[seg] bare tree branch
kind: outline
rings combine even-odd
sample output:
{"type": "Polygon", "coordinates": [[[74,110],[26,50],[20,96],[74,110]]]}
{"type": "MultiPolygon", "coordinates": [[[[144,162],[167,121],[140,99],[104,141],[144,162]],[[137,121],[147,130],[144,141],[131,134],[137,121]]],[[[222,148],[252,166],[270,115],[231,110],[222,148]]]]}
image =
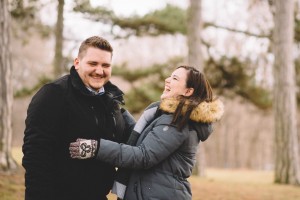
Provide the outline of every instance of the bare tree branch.
{"type": "Polygon", "coordinates": [[[271,38],[271,34],[258,34],[247,31],[240,30],[232,28],[219,25],[214,24],[212,23],[206,22],[205,25],[205,27],[211,26],[212,27],[219,28],[217,29],[222,29],[232,32],[240,33],[250,36],[252,36],[260,38],[271,38]]]}

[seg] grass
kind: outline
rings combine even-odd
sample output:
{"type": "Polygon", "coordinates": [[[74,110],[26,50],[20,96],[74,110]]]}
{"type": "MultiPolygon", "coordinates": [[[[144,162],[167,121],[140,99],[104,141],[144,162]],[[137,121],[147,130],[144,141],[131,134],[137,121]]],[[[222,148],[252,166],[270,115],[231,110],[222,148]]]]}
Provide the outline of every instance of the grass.
{"type": "MultiPolygon", "coordinates": [[[[192,187],[193,196],[193,200],[271,200],[293,200],[300,199],[300,187],[288,185],[283,185],[273,184],[273,172],[267,171],[236,170],[211,169],[207,169],[207,176],[204,178],[194,177],[194,176],[189,179],[192,187]]],[[[21,169],[13,174],[0,173],[0,200],[19,200],[24,199],[24,171],[21,169]]],[[[22,156],[20,148],[14,148],[12,153],[19,164],[22,156]]],[[[109,197],[110,200],[116,199],[115,195],[110,194],[109,197]]]]}
{"type": "Polygon", "coordinates": [[[293,186],[289,185],[281,185],[273,183],[273,172],[269,171],[236,170],[228,170],[212,169],[208,169],[206,178],[191,177],[190,180],[192,186],[193,196],[193,200],[200,200],[204,198],[207,200],[293,200],[300,199],[300,187],[293,186]]]}

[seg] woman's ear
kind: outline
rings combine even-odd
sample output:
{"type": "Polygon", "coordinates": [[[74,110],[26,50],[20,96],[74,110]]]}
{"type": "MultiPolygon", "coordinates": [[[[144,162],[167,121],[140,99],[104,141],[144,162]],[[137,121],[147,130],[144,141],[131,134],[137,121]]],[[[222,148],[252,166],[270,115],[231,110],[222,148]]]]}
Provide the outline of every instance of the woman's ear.
{"type": "Polygon", "coordinates": [[[188,97],[192,95],[194,91],[194,88],[187,88],[185,94],[183,95],[188,97]]]}

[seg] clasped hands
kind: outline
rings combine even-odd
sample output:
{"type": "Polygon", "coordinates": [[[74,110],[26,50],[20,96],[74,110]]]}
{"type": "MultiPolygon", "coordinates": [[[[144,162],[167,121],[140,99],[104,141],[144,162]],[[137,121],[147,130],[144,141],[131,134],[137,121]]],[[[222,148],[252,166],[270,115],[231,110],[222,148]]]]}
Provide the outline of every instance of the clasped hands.
{"type": "Polygon", "coordinates": [[[95,157],[95,155],[98,143],[96,140],[88,139],[83,139],[79,138],[74,142],[70,143],[69,150],[71,158],[82,159],[86,159],[95,157]]]}

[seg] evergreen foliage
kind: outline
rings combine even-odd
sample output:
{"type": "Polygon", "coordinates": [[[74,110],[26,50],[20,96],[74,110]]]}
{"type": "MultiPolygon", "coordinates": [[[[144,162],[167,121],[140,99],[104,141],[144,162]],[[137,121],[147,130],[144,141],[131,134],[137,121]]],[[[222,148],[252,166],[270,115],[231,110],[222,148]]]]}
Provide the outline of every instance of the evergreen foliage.
{"type": "Polygon", "coordinates": [[[218,93],[227,96],[232,93],[240,96],[254,104],[256,106],[262,109],[268,109],[272,107],[271,91],[268,90],[256,84],[255,83],[254,78],[255,74],[253,69],[247,65],[249,65],[247,60],[243,62],[236,57],[229,58],[224,56],[219,60],[215,60],[211,57],[206,63],[204,71],[212,86],[214,88],[218,91],[218,93]],[[228,91],[232,91],[229,94],[228,91]]]}
{"type": "Polygon", "coordinates": [[[90,1],[88,0],[77,0],[74,2],[75,4],[73,8],[73,11],[81,13],[87,18],[94,21],[98,21],[100,22],[107,23],[111,24],[114,18],[116,17],[113,11],[104,7],[100,7],[102,6],[95,7],[91,6],[90,1]]]}
{"type": "Polygon", "coordinates": [[[44,85],[47,83],[51,82],[53,79],[50,78],[45,76],[41,76],[43,77],[40,77],[38,82],[34,86],[30,88],[26,87],[23,87],[22,89],[15,92],[14,97],[17,98],[25,97],[30,95],[34,95],[32,94],[34,93],[44,85]]]}
{"type": "MultiPolygon", "coordinates": [[[[176,6],[168,4],[165,8],[151,12],[143,16],[138,16],[136,15],[128,17],[124,17],[118,16],[111,10],[101,6],[96,7],[92,7],[89,0],[77,0],[73,10],[81,13],[87,18],[94,21],[101,22],[105,24],[110,24],[113,29],[116,25],[127,33],[123,37],[127,37],[131,35],[141,36],[146,35],[156,36],[162,34],[172,34],[179,33],[186,34],[186,17],[187,19],[186,11],[176,6]]],[[[118,33],[112,33],[116,37],[122,37],[118,33]]]]}
{"type": "Polygon", "coordinates": [[[151,12],[141,17],[135,16],[124,18],[115,18],[113,23],[123,29],[133,33],[137,36],[141,36],[146,35],[156,36],[162,34],[173,34],[177,33],[186,34],[186,12],[182,9],[178,7],[170,5],[167,5],[164,9],[151,12]]]}
{"type": "Polygon", "coordinates": [[[296,43],[299,43],[300,41],[300,18],[299,20],[300,16],[297,16],[296,14],[295,18],[295,22],[294,26],[295,24],[294,31],[295,31],[294,34],[294,39],[296,43]]]}
{"type": "Polygon", "coordinates": [[[179,57],[171,59],[165,64],[155,64],[150,67],[140,67],[137,69],[129,69],[126,64],[119,66],[114,66],[113,73],[114,76],[119,76],[131,83],[131,87],[132,87],[130,91],[126,93],[125,97],[126,107],[130,112],[134,113],[138,113],[145,109],[150,103],[160,100],[160,96],[164,88],[164,81],[177,66],[181,63],[183,59],[179,57]]]}
{"type": "Polygon", "coordinates": [[[39,18],[37,14],[40,9],[44,6],[40,1],[36,0],[31,0],[27,2],[25,7],[25,5],[24,0],[14,0],[10,1],[10,13],[12,18],[15,23],[16,21],[16,27],[12,26],[14,35],[17,37],[22,38],[24,43],[26,43],[26,37],[24,37],[24,34],[29,34],[30,36],[30,31],[33,30],[38,32],[42,37],[46,38],[50,36],[53,31],[51,27],[42,23],[39,18]]]}
{"type": "MultiPolygon", "coordinates": [[[[229,58],[224,56],[219,60],[215,60],[211,58],[206,62],[204,69],[205,74],[217,94],[231,98],[232,95],[239,95],[261,109],[265,110],[271,108],[272,104],[271,95],[271,91],[263,88],[255,84],[253,80],[254,72],[247,68],[247,62],[240,62],[237,57],[229,58]]],[[[129,110],[133,113],[138,113],[151,103],[159,100],[164,88],[164,80],[170,75],[172,71],[182,63],[183,58],[176,58],[164,64],[157,64],[149,67],[136,69],[130,69],[125,65],[114,67],[113,74],[121,77],[130,83],[131,83],[132,89],[125,95],[126,105],[129,110]]]]}

